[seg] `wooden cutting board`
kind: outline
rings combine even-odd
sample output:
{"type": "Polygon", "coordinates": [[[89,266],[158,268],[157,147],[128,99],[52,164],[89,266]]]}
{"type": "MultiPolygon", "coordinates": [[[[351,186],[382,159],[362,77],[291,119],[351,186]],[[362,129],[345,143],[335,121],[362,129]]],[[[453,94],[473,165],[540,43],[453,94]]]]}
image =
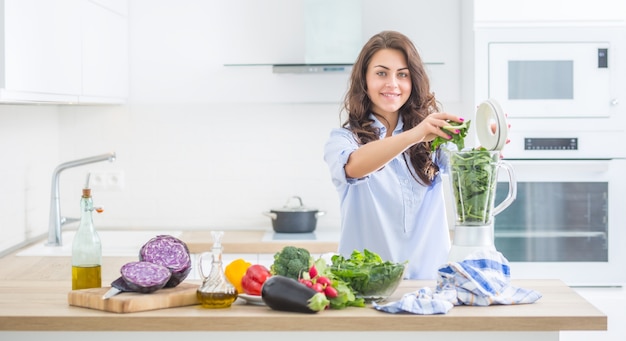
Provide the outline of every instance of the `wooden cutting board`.
{"type": "Polygon", "coordinates": [[[160,289],[152,293],[147,294],[128,292],[123,292],[105,300],[101,297],[110,289],[110,287],[76,290],[68,292],[68,301],[69,305],[117,313],[128,313],[184,306],[199,304],[196,295],[196,291],[200,285],[187,283],[182,283],[173,288],[160,289]]]}

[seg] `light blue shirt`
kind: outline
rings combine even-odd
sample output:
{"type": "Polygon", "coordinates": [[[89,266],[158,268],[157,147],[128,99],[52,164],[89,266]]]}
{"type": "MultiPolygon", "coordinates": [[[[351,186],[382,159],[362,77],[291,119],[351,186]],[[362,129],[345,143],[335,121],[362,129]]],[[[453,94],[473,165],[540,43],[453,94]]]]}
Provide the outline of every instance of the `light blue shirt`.
{"type": "MultiPolygon", "coordinates": [[[[411,163],[405,162],[402,154],[393,159],[381,169],[359,179],[347,178],[344,169],[350,154],[359,147],[352,132],[344,128],[336,128],[331,131],[330,137],[325,146],[324,158],[329,167],[333,183],[339,195],[342,220],[341,225],[341,234],[338,252],[348,258],[353,251],[367,249],[377,253],[385,260],[396,262],[408,261],[408,267],[404,278],[417,279],[437,279],[437,269],[446,263],[450,247],[450,241],[445,209],[441,176],[437,176],[430,186],[424,186],[414,179],[409,169],[411,163]]],[[[383,139],[387,129],[372,115],[383,139]]],[[[392,135],[401,133],[403,125],[401,117],[392,135]]]]}

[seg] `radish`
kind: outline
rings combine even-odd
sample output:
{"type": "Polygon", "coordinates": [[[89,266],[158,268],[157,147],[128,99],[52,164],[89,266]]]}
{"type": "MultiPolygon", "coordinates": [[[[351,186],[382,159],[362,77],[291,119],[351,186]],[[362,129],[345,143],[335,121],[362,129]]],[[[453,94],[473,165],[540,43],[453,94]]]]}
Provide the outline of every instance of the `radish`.
{"type": "Polygon", "coordinates": [[[311,280],[303,279],[304,278],[298,280],[298,281],[303,284],[310,288],[314,287],[313,286],[313,282],[311,280]]]}
{"type": "Polygon", "coordinates": [[[334,298],[338,296],[338,290],[333,287],[329,285],[325,287],[324,292],[325,296],[328,298],[334,298]]]}
{"type": "Polygon", "coordinates": [[[328,277],[320,276],[316,278],[316,283],[319,283],[325,286],[329,286],[332,285],[331,281],[328,277]]]}
{"type": "Polygon", "coordinates": [[[309,270],[309,274],[310,278],[314,278],[317,277],[318,273],[317,269],[316,269],[315,265],[312,265],[309,270]]]}
{"type": "Polygon", "coordinates": [[[314,283],[312,288],[316,291],[318,292],[322,292],[323,294],[324,290],[324,286],[320,283],[314,283]]]}

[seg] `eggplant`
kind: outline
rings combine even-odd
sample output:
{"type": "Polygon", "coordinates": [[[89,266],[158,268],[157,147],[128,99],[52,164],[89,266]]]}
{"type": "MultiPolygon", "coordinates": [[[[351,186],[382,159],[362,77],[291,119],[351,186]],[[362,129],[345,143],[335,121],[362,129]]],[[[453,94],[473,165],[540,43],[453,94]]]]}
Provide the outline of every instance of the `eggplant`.
{"type": "Polygon", "coordinates": [[[330,302],[323,293],[318,292],[307,286],[292,278],[279,275],[275,275],[268,278],[264,283],[261,290],[261,296],[264,303],[271,309],[283,311],[305,313],[316,313],[327,308],[330,302]]]}
{"type": "Polygon", "coordinates": [[[189,250],[186,244],[179,239],[170,235],[158,235],[147,242],[142,246],[139,252],[139,260],[157,264],[167,267],[171,272],[171,276],[165,287],[169,288],[177,286],[180,283],[187,277],[191,270],[191,259],[189,250]]]}
{"type": "Polygon", "coordinates": [[[142,293],[150,293],[162,288],[167,284],[171,277],[172,273],[167,267],[154,263],[143,261],[136,261],[134,262],[129,262],[122,266],[120,271],[123,279],[130,291],[142,293]]]}

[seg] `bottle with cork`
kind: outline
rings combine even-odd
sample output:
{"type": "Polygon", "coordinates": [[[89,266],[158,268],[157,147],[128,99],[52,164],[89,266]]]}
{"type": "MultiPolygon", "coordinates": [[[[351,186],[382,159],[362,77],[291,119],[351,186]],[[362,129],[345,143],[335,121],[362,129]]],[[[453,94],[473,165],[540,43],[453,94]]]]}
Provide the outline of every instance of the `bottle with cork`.
{"type": "Polygon", "coordinates": [[[102,212],[102,208],[94,208],[89,183],[90,174],[88,174],[85,186],[82,191],[82,196],[80,200],[81,215],[80,224],[72,243],[72,290],[92,288],[100,288],[102,285],[101,275],[102,253],[101,241],[93,223],[93,211],[102,212]]]}

